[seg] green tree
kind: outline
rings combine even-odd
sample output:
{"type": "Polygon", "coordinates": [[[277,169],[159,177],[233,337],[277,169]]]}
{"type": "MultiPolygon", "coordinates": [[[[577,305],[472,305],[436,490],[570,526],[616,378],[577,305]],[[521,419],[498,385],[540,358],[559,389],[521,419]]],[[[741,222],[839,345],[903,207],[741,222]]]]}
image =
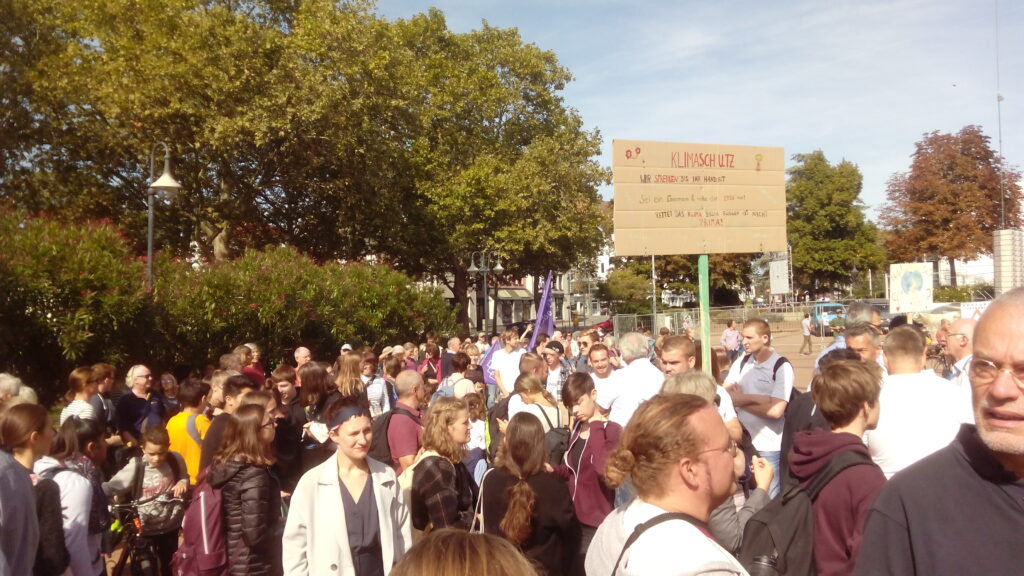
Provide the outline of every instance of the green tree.
{"type": "Polygon", "coordinates": [[[845,160],[836,165],[830,164],[823,152],[818,150],[808,154],[794,154],[793,159],[796,164],[787,170],[789,177],[786,188],[787,206],[787,235],[792,250],[794,282],[800,289],[814,293],[850,284],[852,270],[878,270],[885,262],[885,256],[877,241],[877,228],[864,215],[864,205],[860,199],[862,176],[857,166],[845,160]]]}
{"type": "Polygon", "coordinates": [[[893,175],[888,182],[886,203],[883,208],[881,222],[891,233],[886,245],[892,259],[904,261],[915,261],[927,258],[944,258],[949,262],[951,285],[957,287],[955,260],[972,260],[983,254],[992,254],[993,232],[1000,228],[1001,208],[1005,209],[1005,228],[1016,228],[1022,224],[1021,209],[1022,195],[1019,170],[1005,166],[1003,161],[989,145],[989,139],[978,126],[968,125],[955,134],[935,132],[927,133],[916,145],[910,171],[893,175]]]}
{"type": "Polygon", "coordinates": [[[650,314],[651,310],[650,300],[651,294],[651,286],[649,276],[646,278],[630,268],[617,268],[610,271],[606,280],[598,284],[597,291],[598,298],[611,304],[613,313],[620,314],[638,314],[645,313],[650,314]]]}
{"type": "Polygon", "coordinates": [[[468,253],[492,248],[505,254],[505,268],[514,276],[569,268],[598,254],[607,228],[597,189],[609,176],[597,162],[600,134],[584,130],[578,112],[564,105],[560,93],[572,77],[551,52],[523,42],[516,31],[488,27],[460,35],[450,31],[439,10],[392,23],[375,15],[371,2],[183,0],[139,4],[130,0],[19,0],[19,25],[8,33],[9,44],[17,47],[39,32],[53,47],[12,67],[12,85],[28,94],[6,108],[30,110],[31,126],[18,128],[25,138],[0,141],[10,158],[0,182],[20,208],[76,220],[107,217],[119,223],[140,254],[144,245],[148,153],[155,140],[166,140],[173,149],[176,176],[186,188],[175,202],[157,211],[157,245],[179,256],[190,254],[192,241],[208,260],[223,260],[253,248],[287,243],[318,260],[375,258],[406,271],[447,281],[461,300],[467,287],[468,253]]]}
{"type": "MultiPolygon", "coordinates": [[[[709,258],[711,305],[734,305],[738,300],[737,291],[750,287],[750,265],[752,254],[711,254],[709,258]]],[[[689,291],[696,295],[699,291],[698,255],[668,255],[655,257],[656,277],[658,288],[676,292],[689,291]]],[[[650,279],[650,257],[626,257],[614,259],[613,263],[616,268],[629,270],[641,277],[650,279]]]]}

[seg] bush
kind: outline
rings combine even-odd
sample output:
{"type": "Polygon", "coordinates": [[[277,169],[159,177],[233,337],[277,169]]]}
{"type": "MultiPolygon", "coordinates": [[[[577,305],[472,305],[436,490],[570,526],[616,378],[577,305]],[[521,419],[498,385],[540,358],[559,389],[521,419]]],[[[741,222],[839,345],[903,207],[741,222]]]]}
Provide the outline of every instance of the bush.
{"type": "Polygon", "coordinates": [[[0,212],[0,324],[0,370],[15,372],[31,386],[37,387],[43,401],[50,402],[63,390],[63,379],[76,364],[92,363],[101,359],[114,363],[124,360],[127,353],[124,343],[137,340],[146,303],[143,287],[144,265],[134,259],[128,247],[114,227],[107,224],[66,224],[46,219],[30,218],[20,212],[0,212]]]}
{"type": "Polygon", "coordinates": [[[429,327],[442,333],[455,327],[454,316],[437,290],[420,288],[405,275],[384,267],[359,263],[318,265],[289,246],[260,251],[248,251],[242,258],[197,270],[182,262],[161,262],[153,299],[160,314],[157,324],[170,346],[174,362],[195,365],[218,357],[240,343],[255,341],[266,351],[265,364],[270,366],[290,359],[291,352],[300,345],[310,348],[315,358],[333,362],[341,343],[367,344],[377,348],[416,339],[429,327]]]}
{"type": "Polygon", "coordinates": [[[265,367],[290,358],[295,346],[307,345],[318,359],[333,361],[342,342],[379,347],[418,338],[428,328],[445,334],[455,327],[454,315],[437,289],[420,287],[403,274],[385,267],[357,263],[320,265],[289,247],[249,252],[237,260],[198,269],[162,256],[156,262],[154,293],[148,295],[143,288],[144,268],[114,227],[108,224],[65,224],[12,212],[0,212],[0,363],[0,370],[17,374],[49,404],[65,391],[65,377],[76,365],[110,362],[123,370],[132,363],[146,363],[156,372],[182,365],[199,368],[240,344],[254,340],[263,346],[265,367]]]}

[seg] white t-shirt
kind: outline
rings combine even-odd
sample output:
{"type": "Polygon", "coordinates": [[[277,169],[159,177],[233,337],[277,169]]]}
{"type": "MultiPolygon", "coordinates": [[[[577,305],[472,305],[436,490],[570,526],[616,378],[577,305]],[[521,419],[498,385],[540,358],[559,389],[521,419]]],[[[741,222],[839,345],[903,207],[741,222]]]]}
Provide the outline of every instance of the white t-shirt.
{"type": "MultiPolygon", "coordinates": [[[[788,402],[794,384],[794,371],[791,363],[786,362],[778,370],[778,377],[776,381],[774,369],[780,355],[774,351],[765,361],[759,363],[751,354],[745,363],[741,359],[733,363],[726,378],[726,383],[738,383],[740,389],[744,394],[765,395],[788,402]]],[[[751,435],[754,447],[759,451],[779,451],[781,447],[781,440],[784,423],[784,416],[777,419],[765,418],[745,410],[740,407],[736,409],[739,420],[751,435]]]]}
{"type": "MultiPolygon", "coordinates": [[[[689,522],[682,520],[669,520],[647,529],[626,551],[619,566],[618,574],[624,576],[746,575],[747,573],[739,562],[713,539],[689,522]]],[[[630,503],[613,511],[598,528],[586,557],[586,574],[607,575],[611,573],[628,537],[639,525],[667,511],[636,498],[630,503]]]]}
{"type": "Polygon", "coordinates": [[[874,461],[888,478],[902,469],[948,445],[958,433],[962,418],[961,395],[951,383],[929,370],[921,373],[885,376],[879,400],[881,411],[877,428],[865,432],[865,440],[874,461]]]}
{"type": "Polygon", "coordinates": [[[805,318],[801,321],[802,331],[802,336],[810,336],[811,332],[810,331],[810,318],[805,318]]]}
{"type": "Polygon", "coordinates": [[[738,417],[731,397],[727,391],[723,386],[718,385],[716,391],[719,397],[718,411],[724,422],[727,422],[738,417]]]}
{"type": "Polygon", "coordinates": [[[511,354],[502,349],[494,352],[491,361],[491,366],[494,371],[500,374],[502,383],[509,394],[513,393],[514,384],[520,373],[519,368],[520,357],[526,352],[521,349],[514,350],[511,354]]]}
{"type": "Polygon", "coordinates": [[[969,355],[954,363],[953,368],[953,375],[951,382],[962,398],[960,401],[963,415],[961,421],[970,424],[975,424],[973,405],[972,390],[969,380],[968,373],[974,355],[969,355]]]}
{"type": "Polygon", "coordinates": [[[66,406],[61,411],[59,419],[59,425],[63,425],[66,419],[72,416],[77,416],[82,419],[98,420],[94,409],[88,402],[78,400],[73,400],[66,406]]]}
{"type": "Polygon", "coordinates": [[[553,426],[565,425],[565,423],[560,421],[560,410],[556,407],[542,406],[538,404],[525,404],[521,412],[531,413],[539,419],[546,434],[551,428],[548,423],[549,418],[550,422],[553,426]]]}
{"type": "Polygon", "coordinates": [[[604,381],[598,392],[597,402],[600,407],[609,411],[609,420],[614,422],[625,428],[639,404],[659,393],[665,378],[663,371],[658,370],[647,358],[641,358],[633,361],[625,367],[616,371],[614,379],[604,381]]]}
{"type": "Polygon", "coordinates": [[[471,419],[470,439],[467,445],[468,450],[476,449],[477,448],[486,450],[486,424],[485,420],[480,420],[472,421],[471,419]]]}

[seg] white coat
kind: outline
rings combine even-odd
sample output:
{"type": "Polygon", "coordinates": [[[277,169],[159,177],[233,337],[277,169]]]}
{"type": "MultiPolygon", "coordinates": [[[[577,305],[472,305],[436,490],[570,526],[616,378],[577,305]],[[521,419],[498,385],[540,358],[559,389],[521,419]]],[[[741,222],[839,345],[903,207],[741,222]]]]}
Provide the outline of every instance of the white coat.
{"type": "MultiPolygon", "coordinates": [[[[303,474],[293,493],[283,536],[283,566],[285,576],[356,576],[350,549],[338,474],[337,455],[303,474]]],[[[411,520],[393,469],[378,461],[367,458],[380,525],[380,537],[385,575],[389,574],[393,566],[412,545],[411,520]]]]}

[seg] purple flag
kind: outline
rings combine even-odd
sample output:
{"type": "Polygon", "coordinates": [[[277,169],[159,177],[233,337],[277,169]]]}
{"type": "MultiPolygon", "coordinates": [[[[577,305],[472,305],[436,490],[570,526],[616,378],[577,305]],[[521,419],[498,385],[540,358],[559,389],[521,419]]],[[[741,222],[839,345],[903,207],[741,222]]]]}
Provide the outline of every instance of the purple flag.
{"type": "Polygon", "coordinates": [[[538,308],[538,315],[530,341],[528,350],[532,351],[535,347],[538,334],[542,332],[550,336],[554,333],[554,323],[552,311],[552,301],[551,297],[552,281],[553,272],[549,271],[538,308]]]}
{"type": "Polygon", "coordinates": [[[495,351],[502,348],[502,344],[500,340],[491,345],[479,365],[483,374],[485,384],[492,386],[496,386],[497,384],[491,364],[493,355],[495,351]]]}

